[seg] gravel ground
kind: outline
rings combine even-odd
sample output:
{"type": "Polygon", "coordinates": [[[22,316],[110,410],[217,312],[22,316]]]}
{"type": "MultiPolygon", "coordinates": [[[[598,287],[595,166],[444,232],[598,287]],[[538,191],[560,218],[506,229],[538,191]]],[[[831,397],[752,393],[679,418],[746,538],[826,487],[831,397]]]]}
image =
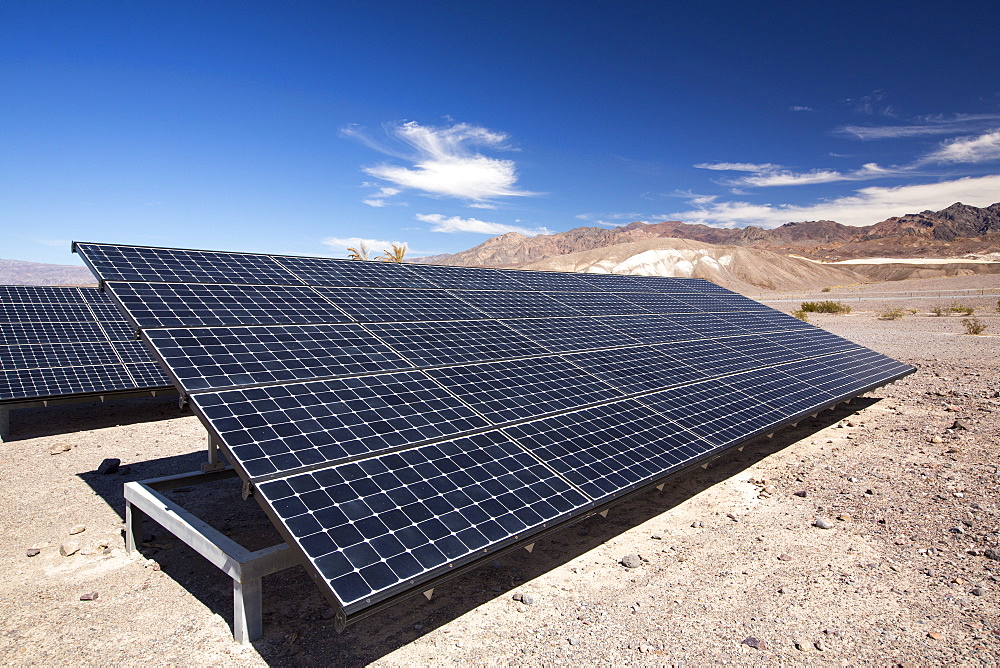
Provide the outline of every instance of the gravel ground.
{"type": "MultiPolygon", "coordinates": [[[[511,555],[440,586],[430,603],[418,596],[336,634],[324,599],[301,567],[264,578],[264,638],[244,647],[232,642],[231,581],[183,545],[149,523],[143,559],[125,556],[121,531],[123,482],[197,469],[204,456],[204,432],[197,420],[165,400],[137,400],[13,412],[13,440],[0,445],[0,657],[8,665],[206,664],[227,665],[599,664],[882,665],[996,664],[1000,655],[1000,474],[1000,380],[1000,316],[983,314],[987,336],[966,336],[959,317],[912,315],[886,322],[874,317],[882,303],[861,301],[849,316],[813,316],[813,323],[919,367],[913,376],[746,447],[658,492],[645,494],[539,542],[533,552],[511,555]],[[110,456],[131,467],[126,474],[99,475],[95,469],[110,456]],[[60,544],[79,541],[81,551],[61,557],[60,544]]],[[[248,547],[263,547],[278,539],[254,501],[241,502],[238,481],[174,490],[172,497],[248,547]]]]}

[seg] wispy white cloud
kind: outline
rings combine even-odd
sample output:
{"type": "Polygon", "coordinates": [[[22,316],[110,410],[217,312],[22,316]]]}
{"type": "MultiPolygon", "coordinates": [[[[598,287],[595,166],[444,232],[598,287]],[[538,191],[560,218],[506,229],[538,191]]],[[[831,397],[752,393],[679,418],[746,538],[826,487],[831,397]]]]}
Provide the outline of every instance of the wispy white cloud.
{"type": "Polygon", "coordinates": [[[376,208],[384,207],[389,205],[388,199],[400,193],[402,191],[398,188],[390,187],[379,187],[377,192],[363,200],[363,203],[376,208]]]}
{"type": "Polygon", "coordinates": [[[849,98],[844,101],[853,105],[855,113],[874,116],[896,117],[896,112],[893,106],[885,102],[887,96],[885,92],[881,90],[876,90],[869,94],[856,98],[849,98]]]}
{"type": "Polygon", "coordinates": [[[662,220],[673,219],[721,227],[743,226],[750,224],[771,228],[785,223],[813,220],[834,220],[843,224],[858,226],[871,224],[893,216],[930,209],[939,210],[959,201],[974,206],[987,206],[1000,200],[1000,174],[980,177],[970,177],[934,183],[884,187],[869,187],[857,190],[854,194],[806,205],[772,204],[755,204],[743,201],[715,201],[686,210],[670,213],[658,218],[662,220]]]}
{"type": "Polygon", "coordinates": [[[485,221],[473,218],[462,218],[457,216],[447,217],[441,214],[417,214],[415,219],[432,224],[431,231],[447,233],[470,232],[493,235],[504,234],[510,232],[517,232],[529,236],[533,236],[541,234],[549,234],[550,230],[544,227],[536,228],[530,228],[485,221]]]}
{"type": "Polygon", "coordinates": [[[799,112],[815,112],[816,110],[812,107],[801,105],[794,105],[790,107],[790,111],[799,112]]]}
{"type": "Polygon", "coordinates": [[[867,163],[857,170],[844,171],[825,169],[816,169],[803,172],[796,172],[771,163],[756,164],[752,163],[713,163],[693,165],[696,167],[724,171],[741,171],[752,172],[752,174],[722,181],[725,185],[738,186],[767,187],[797,185],[808,185],[848,181],[856,181],[895,176],[905,173],[905,169],[881,167],[875,163],[867,163]]]}
{"type": "Polygon", "coordinates": [[[700,163],[693,165],[696,168],[717,171],[730,171],[763,172],[781,169],[781,165],[769,163],[722,162],[714,163],[700,163]]]}
{"type": "MultiPolygon", "coordinates": [[[[516,185],[518,177],[514,160],[489,157],[474,149],[511,150],[507,135],[474,125],[460,123],[445,127],[423,126],[413,121],[386,127],[387,131],[405,150],[399,151],[376,142],[355,126],[342,129],[343,134],[387,155],[406,161],[410,165],[384,164],[364,168],[365,173],[390,184],[389,189],[412,189],[432,196],[457,198],[479,206],[490,206],[496,198],[529,196],[538,194],[519,189],[516,185]]],[[[386,202],[386,194],[377,194],[368,198],[382,207],[386,202]]]]}
{"type": "Polygon", "coordinates": [[[920,162],[925,163],[980,163],[1000,160],[1000,129],[977,136],[960,137],[943,143],[938,149],[925,156],[920,162]]]}
{"type": "Polygon", "coordinates": [[[932,116],[916,119],[914,123],[903,125],[881,126],[862,126],[850,125],[837,128],[835,134],[847,135],[862,140],[871,140],[907,138],[927,136],[955,135],[985,130],[1000,123],[1000,114],[959,114],[951,116],[932,116]]]}

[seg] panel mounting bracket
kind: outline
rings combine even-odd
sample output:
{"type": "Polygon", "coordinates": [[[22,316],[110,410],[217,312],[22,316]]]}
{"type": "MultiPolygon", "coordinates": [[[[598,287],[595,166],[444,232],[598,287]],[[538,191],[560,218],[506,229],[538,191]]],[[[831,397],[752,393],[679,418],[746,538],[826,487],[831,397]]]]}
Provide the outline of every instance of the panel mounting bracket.
{"type": "Polygon", "coordinates": [[[141,481],[127,482],[124,487],[126,506],[126,549],[129,555],[137,555],[142,544],[143,520],[148,517],[207,559],[233,580],[233,636],[238,643],[248,643],[263,636],[261,577],[298,565],[300,561],[298,555],[284,543],[255,551],[248,550],[161,494],[167,489],[235,477],[235,470],[227,469],[211,473],[197,472],[141,481]]]}

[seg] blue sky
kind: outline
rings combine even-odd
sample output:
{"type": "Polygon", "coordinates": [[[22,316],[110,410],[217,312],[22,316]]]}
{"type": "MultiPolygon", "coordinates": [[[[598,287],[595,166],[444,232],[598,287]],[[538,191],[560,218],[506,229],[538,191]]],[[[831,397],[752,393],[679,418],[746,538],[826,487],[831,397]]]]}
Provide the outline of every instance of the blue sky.
{"type": "Polygon", "coordinates": [[[412,255],[460,251],[506,231],[557,232],[575,227],[673,219],[726,227],[828,218],[856,226],[960,201],[982,207],[1000,200],[1000,3],[632,2],[131,2],[39,1],[0,4],[0,258],[78,264],[68,247],[71,239],[148,245],[342,256],[348,243],[366,238],[379,250],[390,241],[408,242],[412,255]]]}

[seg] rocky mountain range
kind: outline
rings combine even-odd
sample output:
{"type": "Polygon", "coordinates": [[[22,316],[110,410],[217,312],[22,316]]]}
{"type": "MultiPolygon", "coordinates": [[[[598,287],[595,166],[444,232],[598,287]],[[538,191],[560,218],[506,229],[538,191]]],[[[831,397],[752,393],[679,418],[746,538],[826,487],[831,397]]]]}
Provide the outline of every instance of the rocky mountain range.
{"type": "Polygon", "coordinates": [[[940,211],[928,211],[891,218],[872,225],[857,227],[826,220],[788,223],[773,229],[750,226],[739,228],[718,228],[675,221],[652,223],[635,222],[618,228],[578,227],[565,232],[531,237],[514,232],[494,237],[473,248],[453,254],[436,255],[412,260],[418,262],[470,266],[518,267],[555,257],[623,244],[663,238],[683,239],[711,244],[750,247],[786,254],[792,253],[816,260],[835,261],[867,257],[956,257],[1000,251],[1000,202],[983,208],[956,203],[940,211]]]}
{"type": "Polygon", "coordinates": [[[65,265],[40,263],[6,259],[0,259],[0,285],[96,285],[96,280],[92,273],[84,266],[65,265]]]}

